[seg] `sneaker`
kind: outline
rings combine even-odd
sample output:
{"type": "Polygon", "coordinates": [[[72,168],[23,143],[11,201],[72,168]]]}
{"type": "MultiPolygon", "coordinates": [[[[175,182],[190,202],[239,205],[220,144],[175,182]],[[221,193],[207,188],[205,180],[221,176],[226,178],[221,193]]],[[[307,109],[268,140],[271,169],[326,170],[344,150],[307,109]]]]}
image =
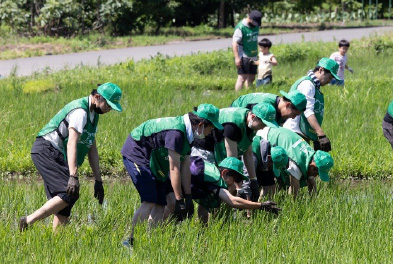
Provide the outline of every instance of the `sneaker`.
{"type": "Polygon", "coordinates": [[[20,232],[21,232],[25,231],[28,227],[27,218],[25,217],[21,217],[19,220],[19,228],[20,232]]]}

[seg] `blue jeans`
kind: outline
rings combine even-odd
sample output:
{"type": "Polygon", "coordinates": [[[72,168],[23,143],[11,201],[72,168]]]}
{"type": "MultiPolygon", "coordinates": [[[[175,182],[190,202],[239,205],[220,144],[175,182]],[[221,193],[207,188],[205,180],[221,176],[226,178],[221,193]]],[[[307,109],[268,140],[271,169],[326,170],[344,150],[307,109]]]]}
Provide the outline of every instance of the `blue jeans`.
{"type": "Polygon", "coordinates": [[[341,80],[339,81],[335,79],[331,79],[333,80],[329,83],[332,85],[344,86],[344,80],[341,80]]]}
{"type": "Polygon", "coordinates": [[[268,76],[263,79],[257,79],[256,83],[256,87],[258,87],[264,85],[270,84],[272,81],[272,76],[270,75],[268,76]]]}

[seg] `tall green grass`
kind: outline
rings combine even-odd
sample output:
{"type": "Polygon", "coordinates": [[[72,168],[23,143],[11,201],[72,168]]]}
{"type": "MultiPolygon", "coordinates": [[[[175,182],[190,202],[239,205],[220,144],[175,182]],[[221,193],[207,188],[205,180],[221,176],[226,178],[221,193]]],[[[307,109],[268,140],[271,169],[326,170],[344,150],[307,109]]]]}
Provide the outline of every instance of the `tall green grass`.
{"type": "Polygon", "coordinates": [[[130,180],[107,183],[105,204],[102,208],[93,197],[93,182],[81,181],[81,195],[73,210],[70,225],[53,235],[50,219],[36,223],[33,227],[20,234],[17,228],[17,217],[33,211],[45,202],[43,183],[32,180],[27,182],[5,181],[0,182],[0,202],[3,206],[0,217],[0,252],[2,263],[147,263],[386,263],[390,263],[393,250],[391,229],[393,204],[391,191],[392,182],[371,181],[352,186],[348,183],[319,185],[320,190],[317,197],[311,198],[304,189],[295,203],[290,196],[281,192],[275,198],[283,209],[282,213],[276,217],[263,212],[255,212],[251,220],[246,219],[241,212],[229,210],[227,217],[215,217],[205,229],[195,217],[180,224],[167,223],[155,229],[148,229],[146,224],[138,225],[135,233],[136,243],[132,254],[120,244],[129,234],[133,212],[139,205],[139,198],[130,180]]]}
{"type": "MultiPolygon", "coordinates": [[[[0,81],[0,116],[0,171],[4,177],[16,174],[28,174],[35,171],[29,153],[36,134],[64,105],[72,100],[89,94],[96,84],[110,81],[118,84],[123,89],[123,97],[121,103],[124,109],[122,113],[112,112],[103,116],[100,121],[97,139],[101,165],[105,174],[110,177],[123,174],[123,168],[120,152],[122,146],[131,130],[148,119],[166,116],[182,115],[201,103],[211,103],[219,107],[226,107],[241,94],[257,91],[279,93],[280,89],[288,91],[293,82],[315,66],[319,58],[329,55],[337,49],[336,43],[301,43],[290,45],[275,45],[272,49],[279,61],[279,66],[273,69],[273,85],[263,88],[244,90],[238,94],[233,91],[237,75],[230,50],[183,57],[168,58],[160,56],[138,62],[130,61],[113,66],[89,67],[82,67],[72,70],[66,70],[52,74],[41,73],[27,78],[11,77],[0,81]],[[53,83],[55,88],[41,93],[24,93],[23,88],[27,82],[38,79],[53,83]]],[[[346,87],[326,86],[321,89],[325,95],[326,107],[323,127],[332,142],[335,165],[332,171],[335,177],[373,177],[382,178],[389,177],[392,173],[391,147],[382,135],[381,123],[389,102],[393,99],[391,70],[393,65],[391,58],[392,50],[389,43],[393,42],[391,36],[353,41],[348,54],[348,64],[354,68],[355,74],[346,73],[346,87]]],[[[87,163],[82,167],[82,171],[89,171],[87,163]]]]}

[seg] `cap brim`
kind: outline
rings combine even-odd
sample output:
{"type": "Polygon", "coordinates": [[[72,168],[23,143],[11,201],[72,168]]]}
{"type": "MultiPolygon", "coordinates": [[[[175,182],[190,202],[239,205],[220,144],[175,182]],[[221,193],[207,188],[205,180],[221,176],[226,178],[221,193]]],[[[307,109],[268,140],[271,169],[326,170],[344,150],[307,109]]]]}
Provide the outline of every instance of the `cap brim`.
{"type": "Polygon", "coordinates": [[[211,123],[212,121],[212,123],[217,129],[222,130],[224,129],[222,125],[218,122],[217,121],[213,121],[209,120],[211,123]]]}
{"type": "Polygon", "coordinates": [[[242,175],[242,179],[245,181],[249,181],[250,179],[246,176],[244,174],[240,174],[242,175]]]}
{"type": "Polygon", "coordinates": [[[106,100],[109,105],[110,105],[113,110],[121,112],[122,110],[122,108],[120,104],[119,103],[115,104],[111,102],[108,100],[106,100]]]}
{"type": "Polygon", "coordinates": [[[262,119],[262,121],[266,126],[274,128],[278,128],[279,126],[276,121],[270,122],[262,119]]]}
{"type": "Polygon", "coordinates": [[[276,167],[273,163],[273,172],[276,177],[279,177],[280,175],[280,170],[276,168],[276,167]]]}
{"type": "Polygon", "coordinates": [[[280,94],[287,98],[287,99],[291,99],[289,97],[289,94],[282,90],[280,90],[280,94]]]}
{"type": "Polygon", "coordinates": [[[330,70],[330,72],[335,79],[339,81],[341,81],[341,79],[337,76],[339,75],[332,73],[330,70]]]}
{"type": "Polygon", "coordinates": [[[319,176],[321,180],[326,182],[330,180],[330,178],[328,174],[329,173],[323,172],[318,169],[319,176]]]}

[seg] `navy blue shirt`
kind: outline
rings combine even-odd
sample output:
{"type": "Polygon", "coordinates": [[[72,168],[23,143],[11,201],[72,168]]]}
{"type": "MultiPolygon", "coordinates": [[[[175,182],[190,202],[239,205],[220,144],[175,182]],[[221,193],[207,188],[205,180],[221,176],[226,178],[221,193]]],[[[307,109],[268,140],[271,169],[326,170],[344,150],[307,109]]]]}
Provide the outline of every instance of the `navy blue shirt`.
{"type": "Polygon", "coordinates": [[[143,137],[138,141],[136,141],[129,135],[121,150],[121,154],[129,160],[141,166],[149,166],[151,154],[152,150],[162,147],[172,150],[180,154],[183,148],[184,137],[183,133],[177,130],[165,130],[147,137],[143,137]]]}

